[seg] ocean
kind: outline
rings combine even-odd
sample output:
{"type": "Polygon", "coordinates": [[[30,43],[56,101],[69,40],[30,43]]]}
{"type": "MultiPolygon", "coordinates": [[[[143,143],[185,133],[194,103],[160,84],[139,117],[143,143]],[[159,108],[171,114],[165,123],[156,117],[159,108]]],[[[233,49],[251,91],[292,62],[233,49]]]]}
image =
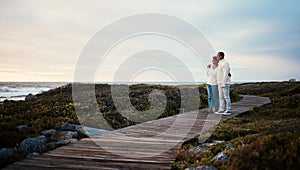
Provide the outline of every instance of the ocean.
{"type": "MultiPolygon", "coordinates": [[[[42,92],[68,84],[67,82],[0,82],[0,102],[4,101],[5,100],[24,100],[27,95],[31,93],[31,94],[35,95],[42,92]]],[[[179,85],[177,84],[179,83],[170,82],[132,82],[128,83],[120,82],[97,82],[97,84],[137,84],[141,83],[150,84],[154,84],[175,85],[179,85]]],[[[185,83],[180,83],[178,84],[196,84],[187,82],[185,83]]],[[[198,83],[201,84],[203,83],[198,83]]]]}
{"type": "MultiPolygon", "coordinates": [[[[25,100],[26,95],[30,93],[34,95],[55,88],[68,84],[67,82],[0,82],[0,102],[4,101],[5,100],[25,100]]],[[[199,84],[203,84],[206,82],[183,82],[179,83],[171,82],[132,82],[128,83],[120,82],[97,82],[97,84],[137,84],[142,83],[149,84],[153,84],[174,85],[184,85],[199,84]]]]}
{"type": "Polygon", "coordinates": [[[31,94],[35,95],[42,92],[47,91],[54,88],[67,84],[68,83],[60,82],[0,82],[0,102],[4,101],[5,100],[25,100],[26,95],[31,94]]]}

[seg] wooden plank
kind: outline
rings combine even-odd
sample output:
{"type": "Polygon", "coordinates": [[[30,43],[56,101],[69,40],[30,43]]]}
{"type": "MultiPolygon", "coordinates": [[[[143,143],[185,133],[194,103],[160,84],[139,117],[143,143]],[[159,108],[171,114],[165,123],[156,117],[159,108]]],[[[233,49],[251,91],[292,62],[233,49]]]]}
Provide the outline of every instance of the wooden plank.
{"type": "Polygon", "coordinates": [[[241,101],[232,104],[232,115],[228,116],[224,116],[212,114],[207,115],[207,109],[185,113],[166,118],[151,121],[117,130],[98,136],[98,138],[93,140],[86,138],[74,144],[58,148],[52,151],[45,153],[38,157],[24,160],[5,167],[5,169],[105,169],[109,170],[114,169],[170,169],[171,164],[174,162],[177,153],[184,141],[191,139],[207,130],[220,121],[224,121],[247,111],[256,106],[261,106],[270,103],[270,99],[266,97],[262,97],[245,95],[241,101]],[[172,148],[160,153],[164,148],[172,148]],[[176,123],[176,127],[171,127],[176,123]],[[190,123],[194,123],[192,127],[190,123]],[[153,155],[158,152],[159,154],[153,155]]]}

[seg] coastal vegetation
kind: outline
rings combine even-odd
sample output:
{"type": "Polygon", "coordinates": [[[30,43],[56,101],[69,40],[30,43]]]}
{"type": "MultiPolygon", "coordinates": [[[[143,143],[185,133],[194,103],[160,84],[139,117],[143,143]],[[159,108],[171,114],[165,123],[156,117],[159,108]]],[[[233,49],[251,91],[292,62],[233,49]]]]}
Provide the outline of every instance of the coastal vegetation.
{"type": "MultiPolygon", "coordinates": [[[[211,146],[203,146],[203,143],[198,143],[197,137],[185,143],[182,148],[178,153],[177,158],[172,167],[174,169],[184,169],[188,167],[197,167],[203,165],[213,166],[220,169],[296,169],[300,164],[299,154],[300,152],[300,82],[273,82],[271,83],[254,83],[236,84],[232,85],[232,100],[237,102],[240,98],[238,94],[266,96],[271,98],[272,103],[262,107],[254,108],[248,112],[219,124],[214,132],[206,142],[223,141],[219,144],[211,146]],[[213,159],[214,156],[223,151],[227,154],[228,160],[224,162],[213,159]]],[[[67,123],[74,124],[78,124],[86,119],[92,127],[99,127],[96,120],[98,113],[91,113],[84,117],[79,121],[78,116],[75,111],[75,107],[89,110],[89,102],[79,103],[73,102],[72,93],[72,85],[70,84],[36,95],[34,99],[23,101],[5,101],[0,104],[0,127],[1,148],[13,148],[15,153],[4,159],[0,159],[1,167],[14,162],[25,158],[18,150],[20,143],[27,138],[39,136],[43,130],[52,129],[67,123]],[[16,127],[22,125],[27,125],[29,129],[21,130],[16,127]]],[[[146,111],[150,109],[150,101],[149,94],[155,89],[162,91],[166,97],[166,109],[156,118],[161,118],[178,114],[180,113],[181,99],[180,89],[185,88],[198,88],[200,97],[199,109],[207,107],[207,94],[205,85],[189,86],[180,87],[176,86],[138,84],[129,86],[129,96],[132,106],[139,111],[146,111]]],[[[102,114],[105,119],[113,129],[117,129],[141,123],[128,119],[120,113],[114,104],[111,94],[111,85],[105,84],[91,85],[95,87],[95,92],[97,105],[102,114]]],[[[89,85],[83,84],[83,89],[89,85]]],[[[83,90],[82,94],[86,94],[83,90]]],[[[81,138],[86,136],[78,136],[81,138]]]]}
{"type": "MultiPolygon", "coordinates": [[[[16,151],[12,155],[4,159],[0,158],[1,167],[16,161],[24,159],[24,157],[19,151],[19,146],[22,141],[27,138],[33,138],[40,135],[42,131],[51,129],[68,123],[71,124],[79,124],[83,122],[93,128],[100,128],[102,127],[98,120],[99,114],[100,112],[112,129],[117,129],[137,124],[149,119],[148,117],[140,119],[144,121],[134,121],[124,116],[119,112],[114,103],[111,92],[112,85],[105,84],[80,84],[80,91],[83,98],[88,93],[83,89],[91,89],[86,87],[93,86],[98,111],[93,111],[92,105],[93,101],[88,98],[81,103],[73,102],[72,89],[72,84],[67,85],[44,92],[31,99],[23,101],[5,101],[0,104],[0,148],[12,148],[16,151]],[[80,121],[75,111],[75,107],[85,110],[86,115],[80,115],[80,121]],[[25,125],[29,127],[25,130],[21,130],[15,127],[25,125]]],[[[143,84],[129,85],[129,97],[130,102],[135,109],[142,112],[151,109],[150,105],[151,97],[148,95],[154,90],[158,90],[165,95],[166,103],[164,111],[158,115],[155,119],[166,117],[178,114],[183,111],[181,109],[181,90],[195,89],[199,91],[199,99],[198,110],[207,106],[207,94],[205,85],[196,85],[174,86],[163,85],[143,84]]],[[[236,101],[240,99],[239,95],[234,91],[232,91],[232,100],[236,101]]],[[[158,96],[154,96],[154,100],[161,98],[158,96]]],[[[155,108],[153,108],[152,112],[156,112],[155,108]]],[[[128,85],[116,85],[119,86],[128,86],[128,85]]],[[[78,136],[80,138],[86,136],[78,136]]],[[[144,114],[141,116],[148,116],[144,114]]],[[[187,108],[185,111],[189,111],[187,108]]]]}
{"type": "Polygon", "coordinates": [[[214,132],[206,142],[211,142],[215,140],[224,142],[211,146],[205,146],[201,143],[198,143],[197,137],[187,142],[178,153],[176,161],[173,165],[173,169],[184,169],[190,167],[209,166],[213,166],[219,169],[298,169],[300,163],[300,159],[299,155],[300,151],[300,82],[273,82],[271,83],[256,83],[236,84],[231,87],[241,94],[246,94],[251,95],[266,96],[271,98],[272,103],[263,107],[255,108],[246,113],[228,120],[219,124],[214,132]],[[227,154],[228,160],[224,161],[214,160],[214,156],[223,151],[227,154]]]}

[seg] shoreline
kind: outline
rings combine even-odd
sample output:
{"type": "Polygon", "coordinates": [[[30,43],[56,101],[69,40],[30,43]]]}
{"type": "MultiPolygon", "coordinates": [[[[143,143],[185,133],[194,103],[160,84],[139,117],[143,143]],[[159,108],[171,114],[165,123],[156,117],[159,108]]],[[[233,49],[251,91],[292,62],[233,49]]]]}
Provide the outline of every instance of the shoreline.
{"type": "MultiPolygon", "coordinates": [[[[0,103],[2,103],[6,100],[11,101],[25,101],[25,97],[31,93],[32,94],[36,96],[44,93],[48,91],[53,90],[57,88],[61,88],[68,85],[75,83],[75,82],[0,82],[0,103]],[[7,93],[16,92],[20,89],[21,89],[20,94],[21,95],[3,96],[3,94],[7,93]],[[3,89],[1,92],[1,88],[5,88],[4,92],[3,89]],[[39,91],[35,91],[34,89],[39,89],[39,91]],[[28,92],[24,91],[28,88],[28,92]],[[2,96],[1,95],[2,92],[2,96]]],[[[130,85],[128,86],[137,85],[149,85],[160,86],[158,85],[165,86],[197,86],[207,84],[204,82],[182,82],[178,84],[173,82],[119,82],[77,82],[79,84],[83,84],[88,85],[86,84],[103,85],[130,85]]],[[[270,83],[299,83],[299,81],[294,81],[296,82],[290,81],[256,81],[250,82],[232,82],[231,85],[255,84],[270,83]]]]}

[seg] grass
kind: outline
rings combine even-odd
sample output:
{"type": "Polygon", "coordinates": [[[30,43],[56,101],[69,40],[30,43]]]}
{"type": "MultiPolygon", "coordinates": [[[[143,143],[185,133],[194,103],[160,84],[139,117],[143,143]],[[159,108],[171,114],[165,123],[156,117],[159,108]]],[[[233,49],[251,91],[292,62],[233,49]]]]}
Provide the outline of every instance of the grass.
{"type": "MultiPolygon", "coordinates": [[[[79,124],[83,122],[92,127],[100,128],[102,127],[98,120],[99,111],[94,111],[89,97],[83,103],[75,103],[72,99],[72,84],[66,85],[38,95],[36,99],[25,101],[6,101],[0,104],[0,148],[17,148],[21,141],[29,137],[35,137],[39,135],[42,130],[52,129],[56,126],[60,126],[66,123],[79,124]],[[85,111],[83,115],[80,116],[80,122],[75,111],[75,106],[85,111]],[[25,124],[30,128],[26,131],[20,131],[16,129],[16,126],[25,124]]],[[[163,91],[167,99],[166,108],[158,118],[168,117],[179,113],[181,105],[181,97],[180,90],[183,89],[196,88],[199,92],[200,103],[199,104],[199,109],[207,106],[207,94],[205,85],[191,86],[172,86],[160,85],[139,84],[129,86],[129,95],[130,101],[134,108],[140,111],[146,111],[150,109],[149,95],[152,90],[157,89],[163,91]]],[[[139,123],[128,119],[121,115],[114,104],[111,93],[111,85],[105,84],[99,84],[95,85],[91,84],[83,84],[80,86],[83,97],[89,92],[85,90],[90,86],[93,86],[95,90],[97,105],[106,121],[113,129],[117,129],[133,125],[139,123]]],[[[17,150],[13,155],[6,159],[0,159],[0,168],[10,163],[24,159],[24,158],[17,150]]],[[[235,101],[239,100],[240,98],[236,92],[232,90],[232,99],[235,101]]],[[[146,115],[134,115],[137,116],[148,116],[146,115]]],[[[151,111],[156,112],[155,108],[151,111]]],[[[137,113],[128,113],[133,115],[137,113]]],[[[188,111],[186,107],[184,111],[188,111]]]]}
{"type": "Polygon", "coordinates": [[[200,146],[197,142],[197,138],[185,143],[185,144],[179,152],[176,161],[173,165],[173,169],[184,169],[187,167],[196,167],[202,165],[212,165],[220,169],[298,169],[300,162],[299,154],[300,150],[300,82],[285,82],[277,83],[273,83],[253,83],[233,85],[233,88],[240,94],[250,94],[254,95],[267,96],[271,98],[272,103],[263,107],[255,108],[244,114],[233,118],[219,124],[214,132],[208,141],[217,140],[223,140],[227,141],[223,144],[213,146],[202,152],[190,152],[190,148],[200,146]],[[219,161],[211,161],[212,157],[218,153],[225,150],[229,156],[229,160],[226,164],[219,161]],[[226,144],[233,144],[235,148],[227,150],[225,149],[226,144]]]}

